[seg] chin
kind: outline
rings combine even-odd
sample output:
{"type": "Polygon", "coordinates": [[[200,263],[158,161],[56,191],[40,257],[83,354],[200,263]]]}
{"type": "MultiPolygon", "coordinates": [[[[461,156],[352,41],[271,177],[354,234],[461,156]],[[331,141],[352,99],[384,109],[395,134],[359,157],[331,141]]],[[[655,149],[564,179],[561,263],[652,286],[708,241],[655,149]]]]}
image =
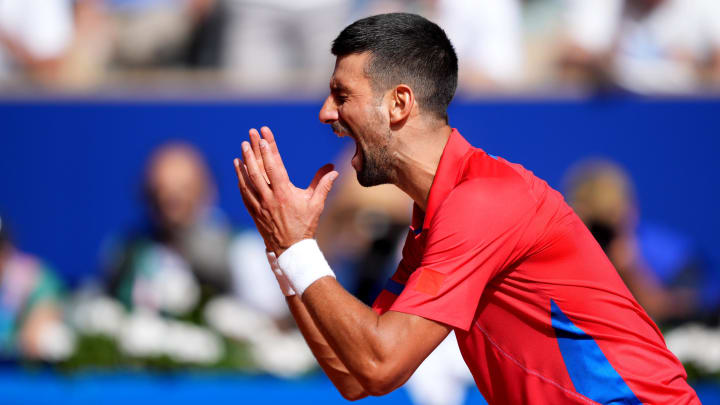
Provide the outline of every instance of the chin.
{"type": "Polygon", "coordinates": [[[370,173],[363,167],[363,169],[359,171],[356,171],[357,179],[360,185],[364,187],[371,187],[390,183],[386,176],[382,176],[377,173],[374,174],[370,173]]]}
{"type": "Polygon", "coordinates": [[[385,184],[393,183],[391,175],[390,162],[391,160],[384,146],[376,149],[374,153],[370,154],[366,153],[366,151],[359,148],[357,154],[359,158],[359,171],[356,167],[357,180],[363,187],[370,187],[385,184]]]}

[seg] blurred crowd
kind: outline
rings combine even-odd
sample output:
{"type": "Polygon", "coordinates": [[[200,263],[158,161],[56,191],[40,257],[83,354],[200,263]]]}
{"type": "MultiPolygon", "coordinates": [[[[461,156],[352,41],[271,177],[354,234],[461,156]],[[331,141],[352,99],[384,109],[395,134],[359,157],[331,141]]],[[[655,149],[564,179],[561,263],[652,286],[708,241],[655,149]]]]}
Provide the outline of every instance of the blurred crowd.
{"type": "Polygon", "coordinates": [[[24,92],[42,89],[73,92],[140,88],[177,91],[187,90],[296,97],[324,91],[333,61],[329,51],[330,42],[345,25],[359,17],[383,12],[402,11],[417,12],[439,23],[450,36],[460,58],[460,92],[467,94],[580,89],[591,91],[621,90],[645,94],[671,94],[714,91],[720,86],[720,2],[714,0],[257,0],[0,0],[0,92],[24,92]]]}

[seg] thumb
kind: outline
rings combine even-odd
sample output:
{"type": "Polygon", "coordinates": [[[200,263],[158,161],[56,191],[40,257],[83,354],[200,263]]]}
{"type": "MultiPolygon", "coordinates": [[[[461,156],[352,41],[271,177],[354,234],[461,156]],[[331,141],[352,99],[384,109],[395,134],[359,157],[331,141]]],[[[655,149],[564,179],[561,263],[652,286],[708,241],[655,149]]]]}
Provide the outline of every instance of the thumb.
{"type": "Polygon", "coordinates": [[[323,177],[334,169],[334,165],[329,163],[320,168],[316,173],[313,179],[308,188],[308,190],[312,193],[314,192],[323,177]]]}
{"type": "Polygon", "coordinates": [[[339,175],[338,172],[333,170],[324,175],[319,181],[313,192],[313,193],[310,199],[311,204],[320,208],[321,211],[324,206],[324,203],[335,181],[339,175]]]}

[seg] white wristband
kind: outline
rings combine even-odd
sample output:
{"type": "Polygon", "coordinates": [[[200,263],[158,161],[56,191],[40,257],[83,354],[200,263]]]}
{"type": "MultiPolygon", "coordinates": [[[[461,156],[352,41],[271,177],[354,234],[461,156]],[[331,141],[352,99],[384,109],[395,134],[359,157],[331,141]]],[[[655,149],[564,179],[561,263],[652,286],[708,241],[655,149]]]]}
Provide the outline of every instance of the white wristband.
{"type": "Polygon", "coordinates": [[[280,288],[282,292],[285,296],[292,296],[296,294],[291,285],[287,277],[283,273],[278,263],[278,260],[274,252],[268,250],[266,253],[268,261],[270,265],[271,269],[277,280],[280,288]]]}
{"type": "Polygon", "coordinates": [[[304,239],[294,244],[279,256],[278,263],[282,271],[289,280],[296,293],[301,296],[306,289],[317,280],[323,277],[328,276],[335,278],[335,274],[331,269],[314,239],[304,239]]]}

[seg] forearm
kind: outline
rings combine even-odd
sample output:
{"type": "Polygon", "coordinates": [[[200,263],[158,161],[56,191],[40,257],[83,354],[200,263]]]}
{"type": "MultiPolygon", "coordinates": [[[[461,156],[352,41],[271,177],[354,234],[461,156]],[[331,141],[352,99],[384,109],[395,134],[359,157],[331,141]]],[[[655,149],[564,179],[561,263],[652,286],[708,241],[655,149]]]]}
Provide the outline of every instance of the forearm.
{"type": "Polygon", "coordinates": [[[318,329],[302,301],[296,295],[286,297],[290,311],[306,341],[321,367],[336,387],[343,397],[349,400],[355,400],[363,398],[368,395],[364,388],[358,381],[348,370],[332,349],[322,334],[318,329]]]}
{"type": "MultiPolygon", "coordinates": [[[[407,336],[408,330],[401,328],[387,328],[383,319],[367,306],[343,289],[334,278],[324,277],[316,282],[306,290],[302,297],[302,301],[313,321],[341,362],[369,394],[382,395],[405,383],[422,359],[413,360],[418,354],[411,351],[401,350],[400,346],[406,344],[411,345],[412,336],[407,336]]],[[[420,355],[424,358],[430,352],[420,355]]]]}

